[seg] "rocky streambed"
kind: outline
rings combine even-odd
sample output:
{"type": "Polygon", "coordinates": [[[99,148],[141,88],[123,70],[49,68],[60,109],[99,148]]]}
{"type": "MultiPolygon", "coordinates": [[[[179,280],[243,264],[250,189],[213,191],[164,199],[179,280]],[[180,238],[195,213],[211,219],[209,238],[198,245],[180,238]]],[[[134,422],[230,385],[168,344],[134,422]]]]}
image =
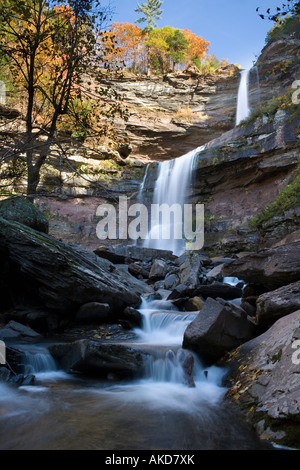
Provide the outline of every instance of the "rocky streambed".
{"type": "Polygon", "coordinates": [[[292,448],[299,448],[299,342],[300,320],[298,284],[300,280],[299,241],[295,235],[292,244],[284,240],[278,246],[255,253],[213,258],[202,251],[186,253],[178,257],[167,251],[146,249],[135,246],[100,247],[94,252],[61,241],[47,234],[47,226],[36,231],[36,220],[11,221],[7,215],[0,218],[1,273],[1,319],[0,340],[5,342],[7,363],[0,366],[2,396],[1,401],[1,417],[7,439],[1,442],[2,448],[103,448],[158,448],[213,448],[261,448],[275,442],[292,448]],[[67,433],[74,418],[81,436],[91,424],[98,437],[88,444],[89,433],[78,443],[73,435],[59,443],[61,434],[67,433]],[[163,419],[167,420],[168,428],[180,418],[182,424],[171,436],[164,429],[161,445],[155,437],[163,419]],[[126,435],[129,416],[134,416],[134,434],[130,443],[126,435]],[[102,415],[106,429],[109,422],[113,424],[106,434],[94,417],[102,415]],[[50,417],[57,399],[61,400],[56,421],[50,417]],[[226,439],[216,438],[217,429],[226,425],[226,439]],[[39,439],[34,443],[37,425],[45,429],[39,439]],[[46,407],[42,417],[36,414],[43,402],[46,407]],[[46,428],[56,427],[48,441],[46,428]],[[147,417],[141,435],[141,416],[147,417]],[[20,432],[11,426],[12,421],[20,427],[20,432]],[[22,414],[32,417],[26,424],[22,414]],[[62,423],[66,417],[66,428],[62,423]]]}

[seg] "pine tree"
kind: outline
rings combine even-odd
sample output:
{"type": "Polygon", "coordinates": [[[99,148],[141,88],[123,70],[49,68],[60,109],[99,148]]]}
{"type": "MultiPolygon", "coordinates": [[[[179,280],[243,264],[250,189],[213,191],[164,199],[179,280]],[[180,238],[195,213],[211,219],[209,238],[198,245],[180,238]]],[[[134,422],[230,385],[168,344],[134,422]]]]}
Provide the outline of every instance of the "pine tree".
{"type": "Polygon", "coordinates": [[[147,22],[147,26],[144,28],[144,32],[149,32],[155,27],[157,27],[155,20],[160,20],[162,15],[163,11],[161,7],[163,3],[163,0],[147,0],[147,3],[138,4],[138,8],[134,11],[143,15],[143,16],[134,22],[139,23],[143,23],[147,22]]]}

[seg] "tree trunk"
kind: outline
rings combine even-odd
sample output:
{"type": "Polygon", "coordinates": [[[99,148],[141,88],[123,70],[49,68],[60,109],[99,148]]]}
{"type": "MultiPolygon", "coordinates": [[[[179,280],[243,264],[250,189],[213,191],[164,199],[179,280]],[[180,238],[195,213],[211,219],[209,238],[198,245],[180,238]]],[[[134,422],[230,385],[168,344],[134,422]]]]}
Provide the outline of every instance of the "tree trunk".
{"type": "Polygon", "coordinates": [[[37,189],[40,179],[40,170],[35,167],[36,166],[30,166],[32,167],[28,167],[27,174],[27,199],[33,202],[37,189]]]}

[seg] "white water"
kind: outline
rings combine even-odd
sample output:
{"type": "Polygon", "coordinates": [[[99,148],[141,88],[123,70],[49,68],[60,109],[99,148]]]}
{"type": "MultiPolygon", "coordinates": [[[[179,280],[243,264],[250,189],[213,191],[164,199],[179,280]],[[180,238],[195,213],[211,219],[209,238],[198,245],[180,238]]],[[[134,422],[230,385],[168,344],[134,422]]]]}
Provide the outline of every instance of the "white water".
{"type": "Polygon", "coordinates": [[[184,359],[192,353],[181,348],[183,333],[188,323],[195,317],[195,313],[182,313],[172,309],[170,301],[157,301],[150,302],[144,301],[140,310],[144,317],[144,327],[136,331],[138,338],[131,346],[152,354],[152,358],[146,365],[145,376],[141,379],[125,382],[112,382],[75,376],[58,371],[55,363],[47,351],[41,346],[25,346],[27,371],[36,372],[37,385],[14,388],[0,383],[0,449],[11,450],[44,450],[137,450],[144,449],[187,450],[258,449],[260,445],[253,434],[223,399],[226,390],[222,385],[223,369],[211,366],[205,370],[196,355],[193,373],[194,386],[188,386],[182,366],[184,359]]]}
{"type": "Polygon", "coordinates": [[[148,164],[146,168],[144,176],[142,182],[140,186],[139,192],[137,198],[138,201],[141,201],[143,197],[144,190],[146,181],[147,179],[148,173],[150,166],[150,164],[148,164]]]}
{"type": "Polygon", "coordinates": [[[248,88],[249,82],[249,74],[250,70],[242,70],[241,73],[240,85],[239,86],[237,102],[236,123],[236,125],[241,124],[239,123],[248,117],[250,112],[249,103],[249,92],[248,88]]]}
{"type": "MultiPolygon", "coordinates": [[[[191,182],[192,173],[198,153],[204,150],[206,146],[202,146],[178,158],[160,163],[158,175],[154,189],[153,204],[166,204],[170,207],[174,204],[179,204],[183,210],[184,204],[186,200],[191,182]]],[[[143,247],[167,250],[171,250],[174,254],[179,255],[185,250],[185,241],[182,239],[176,239],[174,235],[174,221],[170,220],[170,231],[171,235],[170,239],[164,239],[162,232],[163,226],[160,224],[151,228],[148,235],[148,239],[143,242],[143,247]]],[[[178,221],[181,225],[183,221],[178,221]]]]}

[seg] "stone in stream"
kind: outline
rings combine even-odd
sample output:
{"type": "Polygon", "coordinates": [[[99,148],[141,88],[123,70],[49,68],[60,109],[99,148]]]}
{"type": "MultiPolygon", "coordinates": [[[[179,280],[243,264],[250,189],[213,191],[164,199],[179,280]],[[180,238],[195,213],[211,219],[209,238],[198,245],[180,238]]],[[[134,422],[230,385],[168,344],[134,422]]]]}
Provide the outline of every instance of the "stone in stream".
{"type": "Polygon", "coordinates": [[[194,358],[192,354],[190,352],[186,357],[182,365],[182,366],[184,373],[184,384],[185,382],[188,386],[189,387],[195,387],[195,383],[193,378],[194,358]]]}
{"type": "Polygon", "coordinates": [[[242,309],[235,305],[224,301],[220,299],[217,301],[211,298],[208,298],[197,316],[188,326],[185,331],[183,341],[183,348],[189,349],[196,352],[205,363],[209,364],[213,364],[223,357],[225,353],[235,348],[245,342],[254,337],[256,333],[256,326],[253,321],[242,309]]]}
{"type": "Polygon", "coordinates": [[[99,343],[88,340],[80,340],[70,343],[53,344],[49,347],[49,351],[54,358],[65,371],[81,374],[101,377],[113,376],[121,379],[139,377],[144,373],[145,365],[149,355],[139,349],[121,344],[107,343],[99,343]]]}

